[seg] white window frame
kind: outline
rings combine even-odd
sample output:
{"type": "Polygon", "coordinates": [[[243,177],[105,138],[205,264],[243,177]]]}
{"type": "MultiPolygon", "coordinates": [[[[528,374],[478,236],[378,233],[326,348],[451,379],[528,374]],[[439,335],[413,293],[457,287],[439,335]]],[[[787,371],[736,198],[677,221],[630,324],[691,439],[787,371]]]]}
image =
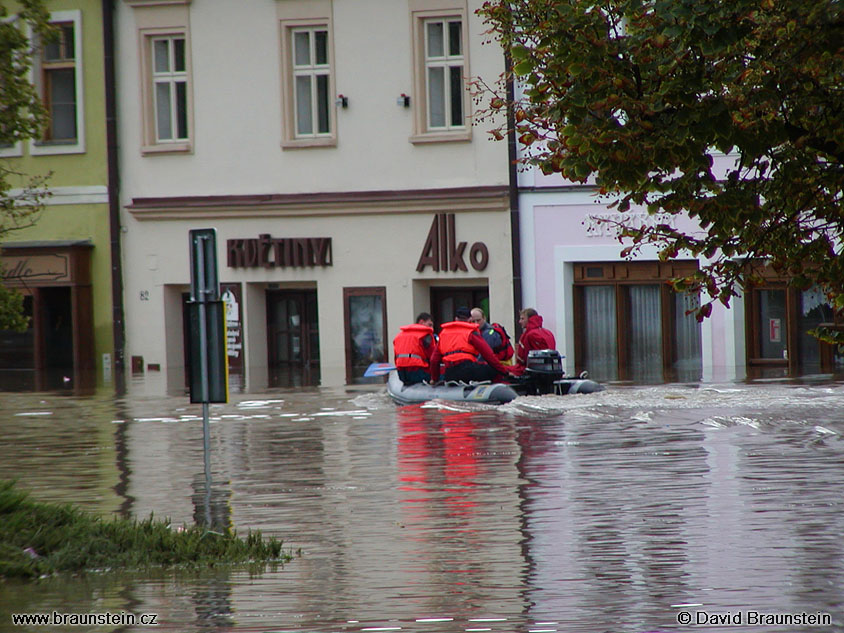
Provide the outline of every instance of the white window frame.
{"type": "Polygon", "coordinates": [[[464,0],[410,0],[413,49],[414,107],[414,129],[410,141],[416,143],[470,141],[472,137],[471,110],[471,96],[468,89],[467,80],[470,75],[468,20],[468,11],[464,0]],[[443,68],[443,101],[445,125],[433,125],[431,121],[431,94],[429,76],[431,68],[443,68]],[[451,121],[452,96],[450,82],[450,67],[462,66],[462,122],[451,121]],[[443,55],[431,55],[428,49],[428,24],[443,23],[443,55]],[[460,22],[461,50],[459,56],[448,50],[449,40],[448,23],[460,22]]]}
{"type": "MultiPolygon", "coordinates": [[[[80,10],[52,11],[50,17],[50,23],[73,23],[74,34],[75,108],[76,137],[75,141],[58,141],[35,139],[29,140],[29,154],[36,155],[76,154],[85,153],[84,75],[82,16],[80,10]]],[[[34,59],[31,78],[43,100],[45,88],[43,78],[41,53],[39,45],[39,50],[34,59]]]]}
{"type": "Polygon", "coordinates": [[[463,24],[462,18],[444,18],[424,19],[423,24],[425,52],[426,108],[426,128],[431,131],[445,131],[462,130],[466,128],[465,111],[462,95],[466,92],[465,82],[465,71],[464,46],[462,30],[463,24]],[[443,124],[435,124],[432,120],[432,108],[433,93],[431,82],[431,70],[442,69],[441,103],[443,124]],[[460,117],[459,121],[453,120],[452,110],[454,106],[455,96],[452,91],[451,77],[453,68],[459,68],[461,77],[461,94],[459,95],[460,117]],[[430,50],[430,30],[433,25],[441,25],[443,50],[436,54],[430,50]],[[450,50],[450,33],[454,24],[458,24],[460,31],[460,51],[456,54],[450,50]]]}
{"type": "Polygon", "coordinates": [[[19,141],[6,147],[0,146],[0,157],[4,158],[9,157],[21,157],[23,154],[23,143],[19,141]]]}
{"type": "Polygon", "coordinates": [[[300,0],[295,3],[278,2],[279,13],[282,104],[282,149],[337,146],[337,109],[335,99],[335,80],[334,41],[330,3],[320,0],[300,0]],[[311,101],[312,133],[300,134],[298,128],[296,77],[311,77],[311,101]],[[316,83],[318,76],[328,76],[327,120],[329,131],[321,133],[316,129],[318,110],[316,83]],[[310,32],[311,64],[297,66],[295,58],[295,33],[310,32]],[[326,31],[327,59],[325,64],[316,64],[314,33],[318,31],[326,31]]]}
{"type": "Polygon", "coordinates": [[[296,139],[330,138],[332,133],[332,123],[330,113],[332,99],[329,41],[327,28],[319,27],[296,27],[291,29],[291,50],[293,85],[293,95],[294,123],[293,134],[296,139]],[[299,107],[298,83],[301,78],[308,79],[310,97],[308,109],[311,124],[309,133],[300,131],[300,120],[302,113],[299,107]],[[328,130],[323,132],[318,129],[320,122],[319,112],[321,106],[318,85],[320,77],[327,77],[325,111],[326,122],[328,130]],[[308,63],[297,64],[296,59],[297,38],[298,34],[308,34],[308,63]],[[317,33],[325,33],[326,41],[326,63],[319,63],[316,58],[317,46],[316,48],[317,33]]]}

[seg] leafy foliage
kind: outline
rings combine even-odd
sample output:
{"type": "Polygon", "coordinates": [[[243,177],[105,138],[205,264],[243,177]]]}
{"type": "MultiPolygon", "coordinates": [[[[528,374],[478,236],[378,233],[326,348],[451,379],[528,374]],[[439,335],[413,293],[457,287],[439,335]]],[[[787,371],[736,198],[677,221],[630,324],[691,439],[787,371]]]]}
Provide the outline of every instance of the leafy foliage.
{"type": "MultiPolygon", "coordinates": [[[[580,183],[593,178],[600,194],[612,197],[621,212],[640,205],[652,213],[689,214],[701,229],[685,234],[664,223],[641,227],[619,226],[619,239],[633,241],[623,254],[632,255],[645,244],[657,244],[661,260],[691,255],[703,258],[705,265],[694,276],[674,282],[677,290],[704,291],[711,297],[700,306],[699,319],[709,315],[712,301],[728,302],[766,265],[801,289],[819,283],[837,310],[844,310],[844,209],[842,205],[844,134],[844,6],[837,0],[569,0],[488,0],[479,11],[512,59],[512,72],[524,87],[524,97],[509,104],[500,91],[490,89],[489,112],[512,106],[515,135],[526,149],[524,162],[580,183]]],[[[497,127],[491,135],[502,139],[508,131],[497,127]]]]}
{"type": "MultiPolygon", "coordinates": [[[[39,137],[46,115],[36,89],[30,82],[33,50],[22,25],[26,25],[43,41],[55,35],[48,23],[49,15],[42,0],[19,0],[16,19],[10,19],[9,11],[4,4],[0,4],[0,145],[11,145],[24,140],[39,137]]],[[[36,222],[44,200],[48,194],[44,188],[48,175],[30,177],[19,173],[4,159],[0,164],[0,239],[12,231],[31,226],[36,222]]],[[[22,301],[19,292],[0,286],[0,329],[26,329],[26,321],[21,312],[22,301]]]]}

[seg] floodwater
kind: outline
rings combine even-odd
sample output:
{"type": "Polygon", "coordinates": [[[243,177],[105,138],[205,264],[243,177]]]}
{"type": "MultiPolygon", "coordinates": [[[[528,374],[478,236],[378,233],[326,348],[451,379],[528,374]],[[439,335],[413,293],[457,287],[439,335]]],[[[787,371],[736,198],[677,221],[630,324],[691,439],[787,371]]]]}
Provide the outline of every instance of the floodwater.
{"type": "Polygon", "coordinates": [[[198,572],[156,569],[130,573],[104,571],[77,576],[0,584],[0,631],[91,630],[202,632],[410,632],[638,633],[648,631],[833,632],[844,626],[844,383],[611,387],[601,394],[522,398],[502,407],[394,406],[380,386],[239,394],[227,405],[211,405],[211,490],[205,488],[201,409],[183,397],[148,396],[139,388],[120,398],[101,392],[85,397],[45,393],[0,393],[3,450],[0,478],[15,478],[38,499],[75,502],[96,514],[169,517],[175,527],[211,516],[212,522],[280,537],[295,557],[286,565],[225,566],[198,572]],[[156,615],[157,627],[13,627],[11,613],[156,615]]]}

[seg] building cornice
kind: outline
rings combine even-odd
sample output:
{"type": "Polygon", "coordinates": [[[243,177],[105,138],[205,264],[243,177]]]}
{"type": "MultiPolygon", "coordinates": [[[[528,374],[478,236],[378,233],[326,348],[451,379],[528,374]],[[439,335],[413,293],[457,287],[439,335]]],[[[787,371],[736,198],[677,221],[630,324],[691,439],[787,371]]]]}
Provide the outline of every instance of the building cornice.
{"type": "Polygon", "coordinates": [[[509,188],[505,185],[495,186],[392,191],[338,192],[325,193],[159,197],[151,198],[134,198],[126,208],[138,220],[178,220],[204,218],[246,218],[320,216],[346,216],[399,213],[509,212],[509,188]]]}

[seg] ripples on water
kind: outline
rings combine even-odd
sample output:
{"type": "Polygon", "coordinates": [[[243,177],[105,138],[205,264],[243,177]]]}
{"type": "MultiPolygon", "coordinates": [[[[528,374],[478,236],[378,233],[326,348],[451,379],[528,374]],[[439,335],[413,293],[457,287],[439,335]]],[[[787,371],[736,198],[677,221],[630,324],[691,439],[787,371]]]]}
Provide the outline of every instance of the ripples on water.
{"type": "MultiPolygon", "coordinates": [[[[831,614],[832,624],[805,630],[831,632],[842,628],[844,445],[844,386],[727,385],[694,387],[615,388],[592,395],[527,397],[499,407],[435,402],[423,406],[395,407],[382,391],[319,390],[254,394],[211,409],[213,487],[211,508],[214,521],[278,536],[299,556],[283,568],[96,574],[24,585],[0,584],[0,631],[13,611],[159,613],[160,631],[567,631],[588,633],[690,630],[676,621],[680,611],[746,615],[748,611],[831,614]]],[[[0,464],[0,478],[15,477],[38,498],[78,502],[95,513],[169,517],[175,525],[202,519],[205,499],[200,408],[181,398],[1,394],[5,458],[0,464]]],[[[744,626],[733,630],[793,632],[794,626],[744,626]]]]}

